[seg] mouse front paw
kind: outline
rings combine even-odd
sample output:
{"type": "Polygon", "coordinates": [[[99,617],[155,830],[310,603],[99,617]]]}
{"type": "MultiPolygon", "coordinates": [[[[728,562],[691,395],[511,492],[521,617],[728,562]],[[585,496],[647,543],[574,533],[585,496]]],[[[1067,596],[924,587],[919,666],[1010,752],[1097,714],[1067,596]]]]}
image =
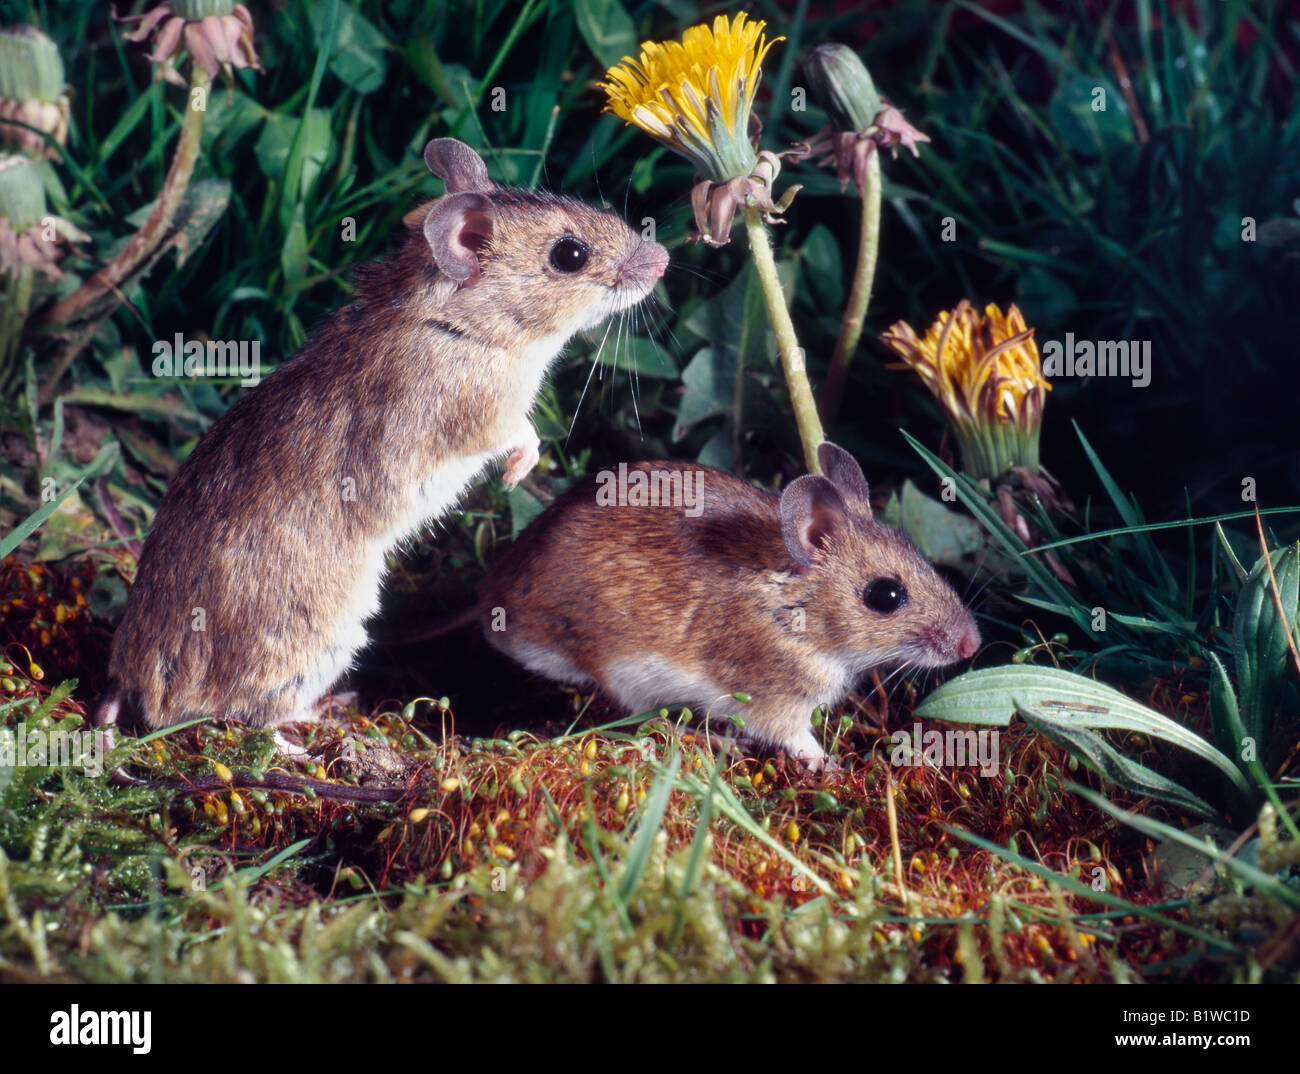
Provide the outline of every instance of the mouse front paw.
{"type": "Polygon", "coordinates": [[[539,454],[540,440],[531,428],[524,439],[513,446],[503,475],[503,480],[508,488],[515,488],[538,463],[540,458],[539,454]]]}
{"type": "Polygon", "coordinates": [[[810,774],[818,775],[836,771],[839,767],[838,759],[828,756],[811,731],[807,731],[782,744],[784,751],[795,760],[810,774]]]}

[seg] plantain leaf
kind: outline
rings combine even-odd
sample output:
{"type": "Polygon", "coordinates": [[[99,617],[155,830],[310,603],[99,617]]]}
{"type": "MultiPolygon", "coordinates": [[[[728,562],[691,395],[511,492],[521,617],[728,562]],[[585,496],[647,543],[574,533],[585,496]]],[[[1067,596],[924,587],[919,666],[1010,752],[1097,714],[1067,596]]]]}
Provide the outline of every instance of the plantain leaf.
{"type": "Polygon", "coordinates": [[[1175,782],[1126,757],[1099,734],[1075,721],[1041,714],[1017,704],[1017,712],[1034,728],[1089,763],[1107,780],[1134,792],[1147,795],[1173,804],[1207,818],[1216,818],[1217,813],[1198,797],[1175,782]]]}
{"type": "Polygon", "coordinates": [[[1293,544],[1270,552],[1270,556],[1285,618],[1279,617],[1266,559],[1262,555],[1254,565],[1238,597],[1233,626],[1234,650],[1239,686],[1241,721],[1246,735],[1262,746],[1268,735],[1268,721],[1275,707],[1290,658],[1288,639],[1296,630],[1297,612],[1300,607],[1300,545],[1293,544]]]}
{"type": "Polygon", "coordinates": [[[1210,652],[1211,676],[1210,714],[1212,726],[1217,747],[1231,757],[1239,757],[1245,745],[1246,732],[1241,723],[1236,697],[1226,671],[1216,653],[1210,652]]]}
{"type": "Polygon", "coordinates": [[[972,671],[953,679],[929,695],[916,710],[917,717],[955,722],[1005,726],[1018,705],[1032,710],[1040,717],[1069,721],[1070,725],[1090,730],[1121,730],[1157,737],[1189,751],[1220,769],[1241,793],[1250,796],[1250,788],[1241,770],[1226,756],[1195,733],[1115,689],[1088,678],[1058,669],[1015,665],[972,671]]]}

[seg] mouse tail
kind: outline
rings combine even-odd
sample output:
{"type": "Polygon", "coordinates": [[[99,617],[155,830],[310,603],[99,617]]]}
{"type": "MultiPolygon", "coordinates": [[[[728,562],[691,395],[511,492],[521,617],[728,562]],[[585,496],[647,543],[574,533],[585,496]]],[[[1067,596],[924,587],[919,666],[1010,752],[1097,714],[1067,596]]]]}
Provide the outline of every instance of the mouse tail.
{"type": "Polygon", "coordinates": [[[109,690],[104,694],[95,710],[93,717],[93,725],[97,727],[112,727],[117,725],[124,698],[124,692],[120,684],[115,681],[110,681],[109,690]]]}
{"type": "MultiPolygon", "coordinates": [[[[110,680],[109,689],[102,697],[93,714],[92,723],[96,729],[97,745],[101,753],[111,750],[116,746],[117,740],[116,732],[119,725],[119,718],[126,692],[116,680],[110,680]]],[[[110,773],[109,782],[116,786],[140,786],[143,782],[126,773],[123,768],[117,767],[110,773]]]]}
{"type": "Polygon", "coordinates": [[[383,644],[401,646],[414,644],[436,638],[460,630],[477,623],[479,616],[479,606],[475,603],[464,608],[436,617],[411,630],[395,634],[378,640],[383,644]]]}

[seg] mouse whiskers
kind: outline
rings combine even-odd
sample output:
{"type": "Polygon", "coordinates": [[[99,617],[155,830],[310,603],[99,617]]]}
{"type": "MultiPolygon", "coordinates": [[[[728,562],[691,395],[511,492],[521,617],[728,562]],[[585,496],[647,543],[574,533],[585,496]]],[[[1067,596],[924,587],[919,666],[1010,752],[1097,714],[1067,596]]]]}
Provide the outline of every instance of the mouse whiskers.
{"type": "Polygon", "coordinates": [[[566,452],[574,429],[593,376],[601,365],[602,354],[612,326],[612,322],[607,322],[604,334],[594,356],[577,405],[574,409],[574,414],[565,438],[564,447],[566,452]]]}

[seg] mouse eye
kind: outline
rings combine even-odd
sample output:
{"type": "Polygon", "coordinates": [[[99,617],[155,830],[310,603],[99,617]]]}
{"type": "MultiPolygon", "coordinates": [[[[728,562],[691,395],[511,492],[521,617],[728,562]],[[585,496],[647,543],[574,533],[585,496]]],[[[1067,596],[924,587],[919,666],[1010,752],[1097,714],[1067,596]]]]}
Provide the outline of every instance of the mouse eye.
{"type": "Polygon", "coordinates": [[[572,273],[581,270],[588,261],[590,253],[586,245],[576,238],[567,236],[558,240],[551,249],[550,256],[550,263],[556,270],[566,273],[572,273]]]}
{"type": "Polygon", "coordinates": [[[887,578],[880,578],[869,583],[864,592],[864,602],[867,607],[876,612],[887,615],[895,612],[907,602],[907,591],[900,581],[887,578]]]}

